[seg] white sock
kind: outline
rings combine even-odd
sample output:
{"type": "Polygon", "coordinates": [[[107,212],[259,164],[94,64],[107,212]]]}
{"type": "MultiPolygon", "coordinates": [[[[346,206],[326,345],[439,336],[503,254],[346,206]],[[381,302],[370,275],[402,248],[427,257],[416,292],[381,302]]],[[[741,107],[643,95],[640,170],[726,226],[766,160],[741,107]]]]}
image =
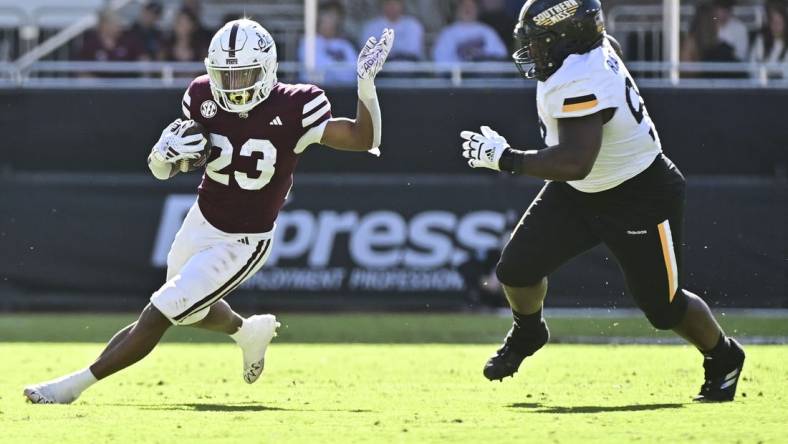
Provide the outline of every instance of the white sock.
{"type": "Polygon", "coordinates": [[[237,344],[242,345],[248,342],[248,333],[249,335],[248,329],[243,328],[248,325],[247,324],[245,319],[243,319],[242,324],[236,333],[229,335],[237,344]]]}
{"type": "Polygon", "coordinates": [[[97,380],[88,367],[84,369],[62,377],[62,381],[66,383],[75,397],[79,396],[81,393],[92,385],[97,382],[97,380]]]}

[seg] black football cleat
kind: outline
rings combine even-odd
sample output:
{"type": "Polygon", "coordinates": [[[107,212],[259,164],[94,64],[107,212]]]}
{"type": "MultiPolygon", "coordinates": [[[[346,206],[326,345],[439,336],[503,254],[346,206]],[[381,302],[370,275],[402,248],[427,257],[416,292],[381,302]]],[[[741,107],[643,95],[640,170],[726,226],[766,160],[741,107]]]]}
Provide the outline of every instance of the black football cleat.
{"type": "Polygon", "coordinates": [[[743,366],[745,358],[745,354],[738,342],[731,338],[730,340],[730,348],[728,354],[723,358],[713,359],[707,356],[704,361],[705,381],[701,388],[700,392],[694,399],[694,401],[701,402],[726,402],[733,401],[736,391],[737,385],[743,366]]]}
{"type": "Polygon", "coordinates": [[[522,362],[526,357],[530,356],[545,345],[549,339],[549,331],[546,324],[542,321],[541,326],[542,328],[534,332],[525,332],[520,328],[515,325],[513,325],[506,337],[502,346],[487,362],[484,368],[483,373],[486,378],[491,381],[496,380],[502,381],[504,377],[511,377],[517,372],[522,362]]]}

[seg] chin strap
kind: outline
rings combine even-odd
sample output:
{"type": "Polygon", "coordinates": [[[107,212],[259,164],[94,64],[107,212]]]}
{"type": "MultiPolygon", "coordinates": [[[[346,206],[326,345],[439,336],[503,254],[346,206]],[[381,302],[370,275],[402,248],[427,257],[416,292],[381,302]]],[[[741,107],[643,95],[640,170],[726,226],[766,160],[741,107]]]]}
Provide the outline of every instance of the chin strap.
{"type": "Polygon", "coordinates": [[[369,112],[371,117],[373,129],[373,139],[372,148],[367,152],[379,157],[381,154],[379,147],[381,142],[382,124],[381,112],[376,90],[373,79],[369,78],[359,78],[358,83],[358,95],[359,99],[369,112]]]}

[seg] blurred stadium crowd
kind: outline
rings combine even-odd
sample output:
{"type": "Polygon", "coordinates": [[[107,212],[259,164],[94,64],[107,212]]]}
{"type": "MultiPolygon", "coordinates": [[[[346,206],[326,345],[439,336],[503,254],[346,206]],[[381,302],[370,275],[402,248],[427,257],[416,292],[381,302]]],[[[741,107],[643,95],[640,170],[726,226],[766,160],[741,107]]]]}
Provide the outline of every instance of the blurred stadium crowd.
{"type": "MultiPolygon", "coordinates": [[[[323,83],[352,83],[355,79],[352,63],[367,36],[379,34],[385,26],[397,30],[397,39],[391,58],[396,61],[451,63],[507,61],[513,48],[511,35],[522,0],[320,0],[319,5],[316,47],[316,64],[324,73],[323,83]]],[[[107,7],[101,10],[97,24],[85,29],[60,48],[41,59],[64,61],[147,61],[198,62],[203,60],[213,31],[224,22],[245,15],[261,21],[277,39],[281,61],[290,62],[303,61],[303,2],[286,2],[278,0],[251,1],[185,0],[127,0],[123,7],[107,7]]],[[[788,64],[788,0],[683,0],[681,4],[682,23],[681,62],[735,62],[788,64]]],[[[608,28],[621,42],[629,61],[663,61],[661,10],[661,0],[608,0],[603,2],[608,18],[608,28]]],[[[10,29],[0,33],[0,59],[12,62],[25,52],[26,27],[20,27],[18,32],[10,29]]],[[[36,33],[38,43],[58,31],[42,26],[36,33]]],[[[711,77],[746,77],[748,72],[727,73],[716,70],[711,77]]],[[[89,3],[101,5],[104,0],[74,0],[66,3],[75,5],[89,3]]],[[[695,73],[688,76],[702,77],[709,74],[695,73]]],[[[87,75],[114,76],[109,73],[87,75]]],[[[32,0],[44,4],[45,0],[32,0]]]]}

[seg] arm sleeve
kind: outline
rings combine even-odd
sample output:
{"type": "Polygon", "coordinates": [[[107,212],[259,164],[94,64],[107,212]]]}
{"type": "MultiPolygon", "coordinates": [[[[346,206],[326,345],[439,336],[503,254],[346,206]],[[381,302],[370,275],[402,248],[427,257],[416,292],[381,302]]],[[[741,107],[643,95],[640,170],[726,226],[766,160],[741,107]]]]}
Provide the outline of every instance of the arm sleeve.
{"type": "Polygon", "coordinates": [[[315,143],[319,143],[322,138],[326,125],[332,116],[331,109],[331,105],[324,91],[316,86],[312,86],[309,90],[304,104],[300,108],[300,123],[303,133],[299,139],[294,149],[295,153],[300,154],[310,145],[315,143]]]}
{"type": "Polygon", "coordinates": [[[551,117],[559,119],[581,117],[591,115],[608,108],[616,108],[612,93],[613,87],[603,79],[596,80],[590,77],[586,77],[560,84],[550,89],[545,95],[547,112],[551,117]]]}

